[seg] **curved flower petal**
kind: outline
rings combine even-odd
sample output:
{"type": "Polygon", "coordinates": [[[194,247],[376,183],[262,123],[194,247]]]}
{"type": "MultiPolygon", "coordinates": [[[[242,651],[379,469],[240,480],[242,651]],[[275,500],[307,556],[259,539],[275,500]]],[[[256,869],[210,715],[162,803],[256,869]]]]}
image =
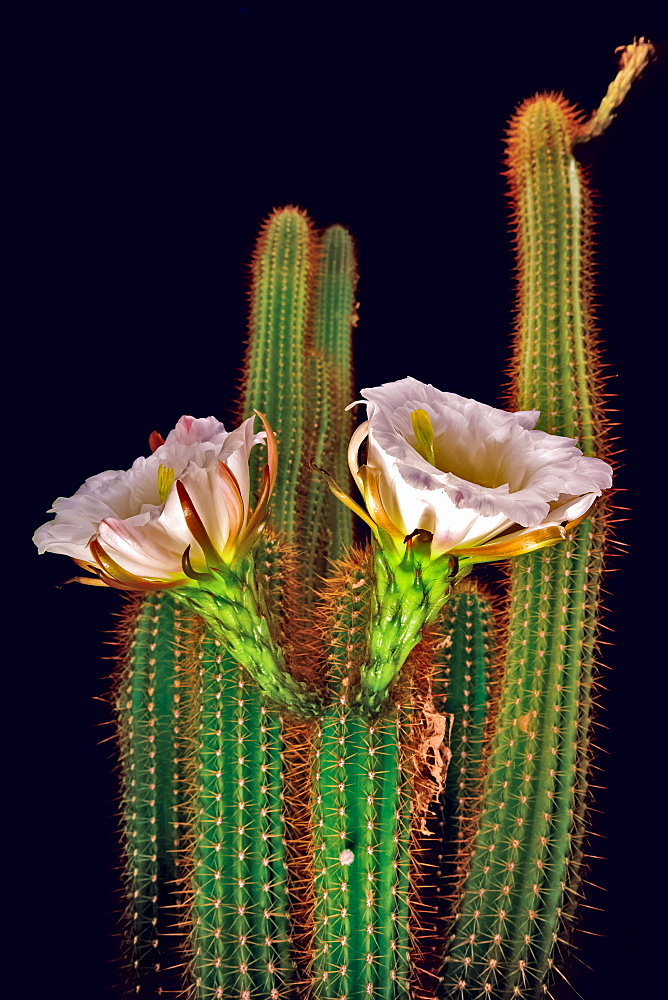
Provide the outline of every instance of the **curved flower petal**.
{"type": "Polygon", "coordinates": [[[99,524],[96,536],[110,555],[127,572],[148,579],[170,579],[181,575],[181,555],[184,548],[193,541],[182,512],[177,512],[174,500],[170,495],[169,510],[156,508],[125,520],[109,518],[99,524]]]}
{"type": "Polygon", "coordinates": [[[265,429],[262,435],[266,437],[268,462],[264,470],[262,484],[258,501],[254,510],[250,512],[243,531],[239,536],[238,545],[238,557],[243,556],[255,542],[263,529],[267,514],[268,502],[274,487],[277,475],[278,461],[276,442],[274,435],[265,415],[259,411],[254,412],[260,417],[265,429]]]}
{"type": "Polygon", "coordinates": [[[246,511],[248,511],[250,490],[249,467],[250,452],[255,444],[263,442],[266,438],[266,431],[261,431],[257,435],[254,431],[255,417],[249,417],[240,426],[230,433],[218,457],[220,461],[224,462],[234,475],[240,488],[246,511]]]}
{"type": "Polygon", "coordinates": [[[100,581],[106,585],[123,589],[158,590],[178,584],[178,579],[169,581],[163,580],[148,580],[138,575],[131,573],[117,563],[103,547],[97,539],[92,539],[91,544],[91,552],[100,567],[100,581]]]}

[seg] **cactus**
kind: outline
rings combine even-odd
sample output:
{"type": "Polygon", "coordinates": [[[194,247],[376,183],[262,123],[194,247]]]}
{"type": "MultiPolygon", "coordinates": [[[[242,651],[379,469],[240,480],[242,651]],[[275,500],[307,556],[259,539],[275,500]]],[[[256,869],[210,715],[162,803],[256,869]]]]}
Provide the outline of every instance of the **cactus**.
{"type": "Polygon", "coordinates": [[[352,715],[348,696],[352,673],[360,667],[366,653],[365,621],[369,618],[367,582],[373,570],[365,553],[358,553],[338,565],[338,574],[329,578],[323,606],[325,629],[331,644],[330,668],[338,702],[325,714],[317,730],[313,761],[313,822],[315,845],[315,939],[311,967],[314,996],[325,1000],[369,994],[388,997],[407,995],[408,949],[408,846],[409,827],[399,756],[401,718],[398,712],[374,724],[352,715]]]}
{"type": "Polygon", "coordinates": [[[202,636],[199,641],[196,697],[198,710],[191,869],[192,973],[199,995],[215,997],[260,993],[264,996],[283,995],[294,966],[289,951],[281,792],[280,724],[270,716],[245,674],[223,650],[219,641],[202,636]]]}
{"type": "MultiPolygon", "coordinates": [[[[295,789],[285,794],[282,758],[292,758],[309,731],[281,719],[223,649],[213,655],[210,639],[204,641],[199,695],[203,712],[199,745],[201,781],[195,795],[195,860],[192,866],[194,980],[203,996],[227,996],[234,989],[241,995],[284,996],[285,984],[295,983],[286,914],[304,905],[294,875],[288,888],[285,866],[286,851],[296,866],[305,832],[301,794],[295,789]],[[228,864],[227,879],[216,879],[216,858],[211,853],[211,840],[222,850],[235,843],[236,861],[228,864]],[[243,800],[243,823],[230,810],[230,799],[243,800]],[[227,701],[228,716],[213,722],[227,701]],[[231,741],[229,731],[239,725],[237,742],[231,741]]],[[[338,226],[332,237],[325,233],[323,253],[319,256],[318,238],[304,213],[290,207],[272,215],[262,230],[254,257],[250,332],[245,371],[245,408],[262,407],[276,431],[281,458],[276,481],[281,500],[273,511],[274,534],[263,538],[258,561],[265,594],[272,606],[257,621],[271,621],[295,676],[312,676],[310,624],[297,609],[300,597],[307,601],[329,547],[311,545],[310,563],[300,543],[307,538],[306,523],[325,532],[327,503],[315,500],[309,461],[326,458],[321,445],[346,424],[337,411],[345,405],[350,372],[345,345],[351,322],[354,267],[349,238],[338,226]],[[326,339],[335,328],[337,348],[326,339]],[[313,312],[320,320],[314,337],[313,312]],[[322,387],[313,374],[325,379],[322,387]],[[295,615],[302,619],[295,630],[295,615]]],[[[285,671],[283,704],[292,714],[308,718],[318,712],[319,702],[285,671]]],[[[350,538],[349,513],[336,511],[332,520],[343,538],[350,538]]],[[[241,610],[255,586],[248,576],[249,591],[236,576],[235,589],[241,610]]],[[[239,636],[240,611],[232,610],[231,630],[239,636]]],[[[272,671],[272,659],[265,644],[265,666],[272,671]]],[[[273,642],[265,623],[263,644],[273,642]]],[[[261,690],[271,695],[274,680],[261,690]]]]}
{"type": "Polygon", "coordinates": [[[434,685],[437,707],[453,717],[451,740],[452,763],[448,771],[442,800],[443,838],[442,894],[448,898],[465,872],[480,805],[486,752],[498,698],[498,651],[501,647],[499,613],[495,606],[497,600],[472,581],[465,581],[456,596],[446,605],[439,629],[443,637],[438,644],[434,685]]]}
{"type": "MultiPolygon", "coordinates": [[[[580,879],[593,678],[596,661],[596,617],[608,514],[601,504],[589,520],[568,535],[566,545],[520,557],[513,564],[510,581],[510,619],[501,695],[474,849],[456,907],[456,923],[449,949],[445,996],[544,996],[568,929],[563,918],[572,910],[580,879]]],[[[578,437],[586,454],[609,453],[597,344],[591,321],[591,241],[588,188],[572,148],[600,130],[600,112],[585,125],[560,95],[540,95],[520,106],[510,126],[507,142],[508,176],[515,217],[519,280],[512,402],[518,409],[539,408],[541,429],[578,437]]],[[[631,45],[631,61],[639,48],[631,45]]]]}
{"type": "MultiPolygon", "coordinates": [[[[350,330],[357,320],[354,297],[356,278],[354,251],[350,235],[343,227],[335,225],[325,230],[319,242],[319,253],[314,294],[313,361],[315,372],[312,383],[315,390],[311,399],[314,426],[317,434],[311,460],[314,465],[329,470],[336,481],[347,485],[350,477],[345,454],[335,443],[349,439],[353,429],[352,413],[346,409],[353,397],[351,343],[350,330]]],[[[310,567],[314,583],[326,573],[329,561],[339,559],[352,544],[352,519],[349,512],[323,487],[318,477],[312,475],[305,507],[305,523],[310,526],[306,539],[311,550],[306,554],[306,565],[310,567]]]]}
{"type": "MultiPolygon", "coordinates": [[[[167,578],[137,575],[114,560],[96,535],[89,543],[90,561],[76,560],[102,578],[91,582],[145,591],[129,600],[123,615],[116,698],[123,794],[132,991],[146,995],[164,993],[163,965],[181,963],[184,993],[200,998],[333,1000],[542,996],[574,916],[586,824],[588,742],[596,671],[596,613],[609,515],[603,503],[560,526],[545,520],[529,533],[502,529],[472,543],[436,549],[436,529],[404,530],[372,464],[357,464],[362,428],[352,434],[351,328],[355,323],[355,259],[352,238],[340,225],[319,234],[303,211],[291,206],[273,212],[262,228],[252,262],[251,311],[239,416],[261,415],[265,427],[268,465],[259,447],[249,451],[249,481],[260,496],[255,509],[222,459],[216,487],[227,499],[228,540],[216,544],[182,477],[159,465],[160,501],[176,503],[192,540],[167,578]],[[510,556],[507,623],[500,622],[497,598],[466,578],[476,563],[510,556]],[[345,447],[352,435],[350,459],[368,511],[349,497],[345,447]],[[354,548],[351,509],[372,528],[372,544],[354,548]],[[271,521],[264,524],[273,487],[271,521]]],[[[649,55],[643,42],[624,49],[622,69],[597,113],[585,123],[560,95],[539,95],[519,108],[506,144],[520,276],[511,406],[541,411],[540,430],[578,439],[585,456],[609,455],[596,339],[592,330],[588,190],[572,149],[600,133],[649,55]]],[[[429,411],[413,407],[406,441],[434,469],[438,442],[429,411]]]]}
{"type": "Polygon", "coordinates": [[[183,667],[179,650],[181,614],[168,594],[152,594],[142,599],[131,599],[124,611],[119,637],[123,650],[123,669],[117,681],[116,699],[123,781],[124,832],[127,846],[127,891],[129,924],[129,961],[136,983],[145,987],[159,986],[165,951],[169,956],[173,950],[164,940],[175,933],[181,836],[187,817],[183,763],[187,758],[182,722],[189,688],[183,684],[183,667]]]}
{"type": "MultiPolygon", "coordinates": [[[[259,409],[266,413],[276,434],[282,460],[279,470],[273,510],[274,521],[292,538],[298,533],[300,506],[296,501],[306,490],[305,480],[310,476],[306,460],[309,449],[310,424],[307,418],[310,392],[308,376],[312,336],[310,317],[316,250],[312,225],[303,212],[289,207],[268,219],[260,235],[252,263],[253,278],[247,354],[244,370],[244,412],[259,409]]],[[[259,485],[262,470],[257,465],[256,458],[255,481],[259,485]]]]}

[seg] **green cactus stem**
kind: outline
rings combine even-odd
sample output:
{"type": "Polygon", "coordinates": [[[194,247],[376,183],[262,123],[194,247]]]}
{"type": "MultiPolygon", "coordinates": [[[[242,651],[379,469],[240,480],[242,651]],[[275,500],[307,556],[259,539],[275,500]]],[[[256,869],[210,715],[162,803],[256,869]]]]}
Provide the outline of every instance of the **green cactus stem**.
{"type": "MultiPolygon", "coordinates": [[[[263,225],[253,256],[249,335],[244,369],[243,412],[246,416],[258,409],[265,413],[276,435],[279,453],[278,476],[272,502],[273,522],[292,540],[299,534],[299,500],[307,491],[308,463],[312,449],[308,419],[309,379],[309,360],[312,344],[312,295],[316,266],[317,245],[314,229],[306,214],[294,207],[288,206],[273,213],[263,225]]],[[[252,457],[256,489],[261,482],[263,465],[260,455],[252,457]]]]}
{"type": "Polygon", "coordinates": [[[564,893],[568,893],[570,870],[581,851],[580,829],[572,823],[576,794],[582,795],[587,746],[586,721],[590,711],[591,690],[581,682],[583,674],[591,674],[592,647],[583,643],[582,607],[595,598],[597,581],[592,575],[591,552],[601,544],[589,522],[581,527],[577,541],[571,534],[563,552],[558,547],[545,555],[522,557],[522,565],[514,569],[509,641],[499,713],[489,761],[480,824],[469,869],[459,900],[448,974],[449,996],[469,997],[487,986],[490,996],[540,996],[553,959],[553,948],[559,934],[564,893]]]}
{"type": "Polygon", "coordinates": [[[123,783],[122,789],[129,926],[128,956],[131,987],[135,992],[157,989],[164,984],[164,967],[173,961],[177,906],[181,889],[179,863],[183,827],[187,820],[187,803],[182,720],[188,697],[178,650],[181,610],[169,594],[159,592],[140,598],[131,598],[124,609],[119,633],[122,669],[115,694],[123,783]]]}
{"type": "MultiPolygon", "coordinates": [[[[290,911],[293,925],[293,951],[302,971],[307,966],[312,947],[313,861],[309,774],[314,731],[308,720],[324,710],[319,701],[323,685],[317,683],[320,642],[308,612],[328,563],[352,538],[352,516],[335,503],[311,468],[311,464],[345,465],[343,445],[352,431],[352,416],[344,409],[352,399],[351,344],[356,277],[353,241],[345,229],[335,225],[319,237],[303,212],[289,206],[272,214],[263,229],[254,254],[249,341],[246,359],[244,409],[261,408],[277,434],[280,466],[272,504],[272,530],[260,541],[256,558],[257,574],[284,660],[280,670],[288,669],[300,687],[297,706],[292,695],[278,699],[287,716],[282,721],[283,758],[286,783],[283,788],[290,911]]],[[[278,703],[274,691],[262,689],[272,707],[278,703]]]]}
{"type": "Polygon", "coordinates": [[[495,599],[475,583],[467,580],[458,589],[446,606],[438,623],[438,631],[442,637],[437,646],[434,686],[436,707],[453,717],[451,740],[452,758],[442,799],[443,830],[442,889],[451,897],[464,875],[480,806],[485,759],[487,753],[498,684],[495,655],[498,645],[498,615],[494,610],[495,599]]]}
{"type": "MultiPolygon", "coordinates": [[[[350,479],[345,446],[353,432],[353,415],[346,407],[353,401],[351,328],[357,321],[355,295],[357,279],[355,255],[352,238],[345,228],[335,225],[325,230],[318,242],[319,252],[314,292],[313,339],[312,363],[313,372],[308,401],[314,430],[314,445],[311,462],[319,468],[323,468],[345,489],[349,489],[350,479]]],[[[314,474],[311,478],[304,508],[304,523],[310,527],[304,540],[306,565],[311,569],[310,577],[313,585],[326,573],[329,561],[340,559],[353,542],[352,517],[350,510],[336,500],[324,486],[321,477],[314,474]]]]}
{"type": "Polygon", "coordinates": [[[192,976],[199,998],[284,997],[293,973],[287,918],[281,789],[281,744],[279,723],[269,714],[248,676],[225,652],[221,643],[201,633],[190,638],[197,678],[192,719],[192,736],[195,754],[194,805],[190,867],[192,976]]]}
{"type": "MultiPolygon", "coordinates": [[[[447,973],[448,997],[473,997],[484,991],[490,996],[540,996],[549,973],[553,943],[557,940],[571,848],[574,783],[581,748],[578,744],[577,718],[580,687],[583,588],[587,582],[590,523],[570,534],[566,544],[516,559],[511,570],[511,611],[504,679],[495,736],[492,744],[480,822],[468,875],[461,890],[447,973]]],[[[598,406],[588,393],[597,364],[586,322],[582,255],[589,250],[583,181],[571,150],[578,125],[576,114],[562,98],[546,95],[525,103],[512,122],[508,144],[509,171],[516,213],[520,283],[516,346],[516,407],[541,409],[541,430],[577,436],[584,453],[592,454],[598,406]]],[[[590,597],[596,598],[596,582],[588,581],[590,597]]]]}
{"type": "Polygon", "coordinates": [[[315,846],[315,940],[311,966],[313,996],[319,1000],[353,1000],[370,995],[386,998],[408,997],[408,869],[409,829],[406,800],[399,760],[400,719],[395,712],[379,723],[370,723],[352,716],[348,702],[351,679],[366,655],[366,627],[369,619],[368,586],[371,569],[368,555],[357,551],[340,564],[327,581],[322,607],[323,629],[329,635],[332,682],[338,693],[337,703],[327,711],[316,733],[313,764],[313,822],[315,846]]]}
{"type": "MultiPolygon", "coordinates": [[[[598,599],[606,522],[605,504],[600,503],[590,519],[568,534],[566,543],[512,561],[510,618],[504,675],[495,734],[491,746],[479,824],[469,868],[457,903],[456,922],[449,950],[445,996],[462,1000],[480,997],[544,997],[567,930],[563,917],[572,917],[583,855],[583,834],[598,599]]],[[[560,95],[540,95],[522,104],[512,121],[508,138],[508,174],[515,217],[519,278],[512,407],[541,409],[540,430],[577,437],[584,454],[608,458],[607,423],[602,403],[600,363],[591,318],[591,238],[588,188],[572,152],[574,144],[590,136],[590,129],[560,95]]]]}
{"type": "MultiPolygon", "coordinates": [[[[291,541],[301,546],[300,573],[307,585],[302,596],[310,604],[311,590],[325,571],[328,559],[337,558],[352,541],[352,519],[349,511],[339,509],[310,468],[312,463],[332,468],[346,482],[348,475],[344,446],[352,431],[352,417],[344,408],[352,401],[351,328],[356,321],[354,294],[357,280],[354,249],[350,235],[342,226],[332,226],[319,237],[306,214],[291,205],[273,212],[262,228],[253,256],[250,323],[244,373],[243,413],[259,409],[265,413],[276,434],[279,451],[279,471],[272,504],[273,524],[291,541]]],[[[259,482],[258,456],[255,481],[259,482]]]]}
{"type": "Polygon", "coordinates": [[[311,974],[313,993],[316,998],[407,997],[413,995],[423,917],[414,889],[424,874],[420,870],[421,843],[430,833],[426,824],[427,812],[442,790],[447,762],[447,720],[435,711],[431,702],[431,662],[424,645],[414,652],[393,697],[392,708],[380,719],[366,720],[350,710],[350,695],[367,654],[367,633],[371,615],[369,582],[372,571],[371,553],[355,551],[338,563],[326,583],[321,606],[323,631],[329,638],[331,681],[336,700],[320,722],[315,741],[313,765],[313,823],[315,846],[315,930],[311,974]]]}
{"type": "Polygon", "coordinates": [[[317,770],[314,775],[315,809],[316,941],[313,968],[315,996],[324,998],[361,997],[370,992],[382,997],[408,996],[407,978],[408,962],[408,871],[407,826],[401,809],[404,799],[398,767],[397,721],[394,717],[375,724],[366,723],[342,708],[327,716],[317,734],[316,749],[317,770]]]}

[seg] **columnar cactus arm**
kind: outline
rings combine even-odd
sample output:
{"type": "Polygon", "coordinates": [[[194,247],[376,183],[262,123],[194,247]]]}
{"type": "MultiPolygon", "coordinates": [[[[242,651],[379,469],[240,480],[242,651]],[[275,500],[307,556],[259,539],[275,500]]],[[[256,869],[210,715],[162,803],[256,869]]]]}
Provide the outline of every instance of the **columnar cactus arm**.
{"type": "Polygon", "coordinates": [[[180,720],[186,696],[180,681],[182,671],[175,652],[178,639],[176,633],[180,612],[169,594],[158,592],[142,598],[132,598],[125,607],[119,636],[121,644],[119,660],[123,666],[116,691],[116,704],[121,757],[129,926],[129,975],[136,988],[157,988],[161,983],[161,971],[174,955],[170,940],[175,932],[175,911],[179,888],[178,855],[186,796],[181,760],[184,749],[180,720]]]}
{"type": "Polygon", "coordinates": [[[434,686],[436,707],[453,716],[451,739],[452,759],[448,770],[443,797],[443,893],[452,896],[463,875],[470,853],[481,797],[485,758],[498,679],[498,616],[495,612],[493,599],[474,583],[466,580],[446,605],[438,624],[438,631],[442,638],[437,647],[434,686]]]}
{"type": "MultiPolygon", "coordinates": [[[[356,322],[355,288],[357,281],[355,254],[352,238],[344,227],[336,225],[327,228],[320,238],[318,266],[314,291],[313,342],[313,359],[319,373],[319,391],[310,394],[316,438],[312,462],[329,473],[337,483],[347,490],[350,478],[343,444],[350,439],[353,427],[353,415],[347,408],[353,397],[351,328],[356,322]]],[[[325,574],[328,560],[340,559],[352,543],[352,515],[350,510],[335,500],[318,475],[312,475],[305,507],[305,524],[309,526],[306,540],[309,547],[307,562],[312,569],[313,581],[325,574]]]]}
{"type": "MultiPolygon", "coordinates": [[[[310,220],[299,209],[289,206],[272,213],[263,226],[253,256],[249,335],[244,372],[243,412],[247,415],[257,409],[265,413],[276,434],[280,457],[272,508],[274,524],[292,540],[300,531],[299,514],[301,507],[299,500],[305,493],[310,472],[307,465],[311,449],[311,430],[308,419],[309,405],[309,356],[312,349],[312,292],[316,263],[316,237],[310,220]]],[[[261,458],[255,460],[255,488],[259,488],[262,476],[261,458]]]]}
{"type": "Polygon", "coordinates": [[[328,559],[339,557],[352,540],[351,513],[337,506],[309,465],[323,467],[346,483],[348,475],[342,444],[352,433],[352,415],[344,409],[352,399],[351,326],[356,321],[354,295],[356,282],[355,257],[351,236],[342,226],[332,226],[318,238],[308,217],[290,205],[272,214],[263,227],[254,255],[249,338],[244,377],[244,410],[259,409],[266,413],[276,433],[279,447],[279,470],[272,508],[274,526],[303,549],[299,567],[306,585],[305,598],[311,601],[311,590],[326,570],[328,559]]]}
{"type": "MultiPolygon", "coordinates": [[[[534,995],[547,975],[546,956],[536,954],[537,939],[556,935],[560,900],[544,890],[547,871],[556,863],[561,870],[569,849],[569,825],[556,819],[564,814],[563,799],[570,804],[574,745],[573,711],[578,695],[576,674],[567,672],[570,614],[574,602],[572,538],[567,547],[522,557],[513,564],[511,586],[512,606],[503,691],[490,760],[480,825],[467,879],[463,886],[449,958],[447,996],[472,997],[483,988],[495,995],[534,995]]],[[[583,233],[581,181],[571,149],[577,126],[575,113],[561,99],[545,95],[523,105],[511,127],[509,159],[516,210],[520,276],[520,305],[516,359],[518,407],[541,409],[542,430],[585,432],[591,449],[591,405],[585,382],[580,261],[583,233]]]]}
{"type": "MultiPolygon", "coordinates": [[[[601,503],[588,522],[568,533],[566,544],[514,560],[511,573],[511,609],[503,688],[487,774],[481,819],[468,874],[461,891],[449,957],[446,996],[468,999],[481,994],[502,997],[543,995],[564,933],[562,914],[573,904],[568,895],[579,881],[594,650],[595,622],[606,517],[601,503]]],[[[519,272],[519,301],[514,371],[514,407],[541,409],[541,429],[578,437],[585,455],[606,454],[606,423],[600,390],[601,376],[590,316],[591,250],[586,182],[572,152],[575,142],[588,134],[574,110],[558,95],[541,95],[523,104],[511,124],[508,142],[509,177],[515,214],[519,272]]]]}
{"type": "Polygon", "coordinates": [[[225,997],[229,995],[270,996],[273,989],[283,996],[292,975],[293,964],[290,955],[285,881],[281,790],[280,727],[263,706],[261,697],[240,667],[225,652],[221,643],[200,634],[192,637],[196,691],[192,723],[192,737],[195,750],[194,803],[191,856],[191,967],[199,998],[225,997]]]}
{"type": "MultiPolygon", "coordinates": [[[[568,938],[573,930],[564,921],[564,911],[576,907],[582,875],[584,826],[588,780],[593,690],[592,685],[596,664],[597,606],[604,563],[606,531],[606,509],[602,508],[580,527],[572,540],[569,563],[562,570],[571,569],[572,601],[570,613],[564,624],[568,635],[567,658],[555,679],[555,688],[558,693],[562,675],[573,680],[575,691],[562,704],[555,697],[555,708],[562,708],[553,722],[561,731],[563,743],[561,771],[552,827],[556,831],[567,830],[567,848],[562,851],[553,848],[542,887],[542,896],[548,909],[553,905],[558,913],[562,939],[568,938]]],[[[561,949],[554,937],[556,932],[546,922],[535,942],[536,965],[547,969],[560,958],[561,949]]],[[[527,885],[524,889],[527,908],[533,905],[528,897],[533,888],[527,885]]],[[[563,634],[561,624],[555,641],[560,645],[563,634]]],[[[552,761],[543,766],[549,777],[552,761]]]]}
{"type": "Polygon", "coordinates": [[[594,454],[592,406],[588,381],[594,375],[591,340],[585,344],[586,307],[585,289],[587,261],[582,259],[588,248],[587,194],[579,166],[571,152],[578,129],[578,114],[563,98],[552,95],[534,98],[521,106],[511,124],[508,140],[508,174],[515,213],[517,246],[520,263],[519,292],[515,363],[516,388],[513,402],[520,408],[540,409],[540,430],[577,437],[584,454],[594,454]]]}
{"type": "Polygon", "coordinates": [[[328,579],[322,598],[322,623],[329,637],[332,683],[337,692],[336,703],[326,713],[317,732],[313,765],[313,818],[315,849],[315,936],[311,970],[313,994],[318,998],[360,997],[370,995],[388,998],[408,997],[408,902],[410,801],[400,769],[398,720],[396,712],[376,724],[352,716],[348,702],[351,680],[367,653],[369,555],[354,553],[338,564],[335,574],[328,579]]]}

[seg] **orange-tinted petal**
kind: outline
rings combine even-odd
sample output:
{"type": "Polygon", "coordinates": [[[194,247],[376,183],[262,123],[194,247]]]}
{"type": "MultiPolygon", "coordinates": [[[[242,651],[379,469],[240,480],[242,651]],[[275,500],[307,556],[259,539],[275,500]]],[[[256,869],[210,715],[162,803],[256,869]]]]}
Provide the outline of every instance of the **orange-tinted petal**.
{"type": "Polygon", "coordinates": [[[360,466],[359,475],[363,483],[363,493],[368,510],[377,525],[385,531],[392,537],[403,542],[406,534],[390,519],[380,494],[379,483],[381,472],[368,466],[360,466]]]}
{"type": "Polygon", "coordinates": [[[258,502],[235,546],[235,554],[241,559],[249,550],[256,540],[265,522],[269,497],[272,489],[270,469],[268,465],[264,468],[262,485],[258,502]]]}
{"type": "Polygon", "coordinates": [[[267,463],[270,475],[270,493],[273,488],[277,477],[278,461],[277,445],[273,431],[265,415],[259,411],[254,411],[262,422],[266,433],[267,455],[267,463]]]}
{"type": "Polygon", "coordinates": [[[164,437],[158,432],[154,430],[149,437],[149,444],[151,452],[155,452],[158,447],[162,446],[165,442],[164,437]]]}
{"type": "Polygon", "coordinates": [[[233,551],[243,527],[245,515],[244,501],[238,481],[234,474],[224,462],[219,461],[217,470],[219,479],[219,486],[224,497],[229,520],[229,534],[222,555],[225,560],[233,551]]]}
{"type": "Polygon", "coordinates": [[[145,591],[154,591],[168,589],[179,585],[183,581],[151,581],[143,579],[129,573],[125,570],[109,556],[97,539],[93,539],[90,543],[90,550],[102,570],[102,577],[108,585],[123,589],[131,589],[145,591]]]}
{"type": "Polygon", "coordinates": [[[326,479],[329,488],[333,495],[367,523],[376,537],[378,538],[378,527],[365,510],[348,496],[344,491],[327,472],[312,462],[311,467],[322,474],[326,479]]]}

